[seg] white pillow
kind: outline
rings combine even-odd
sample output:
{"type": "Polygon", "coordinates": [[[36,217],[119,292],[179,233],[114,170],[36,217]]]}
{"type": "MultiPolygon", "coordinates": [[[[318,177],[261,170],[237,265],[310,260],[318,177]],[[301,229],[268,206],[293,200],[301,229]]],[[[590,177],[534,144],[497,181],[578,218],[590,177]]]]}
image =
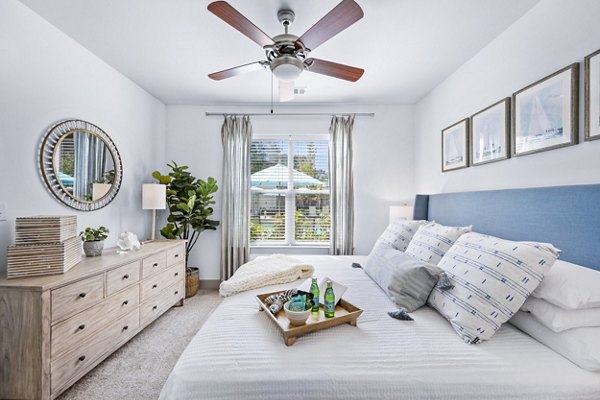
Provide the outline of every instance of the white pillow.
{"type": "Polygon", "coordinates": [[[471,226],[463,227],[449,227],[432,222],[420,227],[416,232],[406,250],[407,253],[423,261],[433,264],[438,264],[444,255],[452,246],[459,237],[464,234],[471,231],[471,226]]]}
{"type": "Polygon", "coordinates": [[[600,327],[595,327],[577,328],[558,333],[552,331],[545,327],[531,315],[523,312],[518,312],[510,321],[510,323],[575,364],[584,369],[591,371],[596,371],[600,370],[600,342],[598,339],[600,336],[600,327]]]}
{"type": "Polygon", "coordinates": [[[584,267],[564,261],[558,259],[551,271],[545,278],[541,285],[536,289],[532,295],[536,298],[545,300],[555,305],[564,309],[583,309],[600,307],[600,272],[584,267]]]}
{"type": "Polygon", "coordinates": [[[528,298],[521,308],[522,311],[528,312],[546,327],[555,332],[561,332],[570,329],[584,327],[591,327],[600,326],[600,308],[573,310],[565,310],[550,303],[544,300],[537,299],[533,297],[528,298]]]}
{"type": "Polygon", "coordinates": [[[552,266],[558,255],[558,250],[548,244],[509,241],[473,232],[462,235],[445,255],[438,265],[443,269],[454,287],[444,292],[435,287],[428,300],[428,304],[435,308],[450,322],[457,333],[466,343],[474,344],[490,339],[500,326],[516,313],[552,266]]]}
{"type": "Polygon", "coordinates": [[[405,220],[398,218],[392,221],[376,242],[374,249],[378,245],[384,243],[389,245],[395,249],[404,252],[406,249],[409,243],[417,231],[419,227],[427,223],[429,221],[421,220],[405,220]]]}

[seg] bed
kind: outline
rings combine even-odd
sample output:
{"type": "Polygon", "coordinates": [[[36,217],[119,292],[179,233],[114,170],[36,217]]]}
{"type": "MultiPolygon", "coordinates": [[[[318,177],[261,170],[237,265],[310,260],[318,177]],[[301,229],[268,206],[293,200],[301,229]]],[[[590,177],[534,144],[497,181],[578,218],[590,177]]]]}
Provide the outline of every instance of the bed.
{"type": "MultiPolygon", "coordinates": [[[[362,270],[351,268],[352,262],[365,262],[365,256],[301,256],[304,260],[314,265],[318,276],[329,276],[350,288],[343,297],[364,310],[356,327],[345,325],[303,336],[291,347],[285,346],[279,332],[267,316],[258,311],[255,294],[297,286],[300,282],[266,287],[226,298],[200,330],[181,356],[162,390],[161,399],[302,399],[321,398],[346,399],[600,399],[600,374],[583,370],[509,324],[505,324],[490,341],[477,345],[465,345],[444,318],[431,308],[424,307],[413,313],[414,322],[397,321],[386,315],[396,307],[362,270]]],[[[600,269],[600,250],[596,244],[600,239],[600,215],[595,211],[600,201],[600,185],[417,196],[414,217],[432,219],[447,224],[473,224],[475,230],[516,240],[533,239],[552,242],[563,249],[564,259],[600,269]],[[578,230],[560,229],[566,223],[578,230]],[[544,200],[535,208],[532,202],[544,200]]]]}

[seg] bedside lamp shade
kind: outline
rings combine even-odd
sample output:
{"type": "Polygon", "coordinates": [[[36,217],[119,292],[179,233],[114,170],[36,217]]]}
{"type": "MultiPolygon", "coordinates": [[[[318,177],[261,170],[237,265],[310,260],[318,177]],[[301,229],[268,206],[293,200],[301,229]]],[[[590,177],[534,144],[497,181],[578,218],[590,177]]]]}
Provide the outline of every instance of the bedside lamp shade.
{"type": "Polygon", "coordinates": [[[405,219],[412,219],[412,216],[413,210],[411,206],[404,204],[406,205],[393,205],[389,207],[389,222],[391,223],[394,219],[398,218],[405,219]]]}
{"type": "Polygon", "coordinates": [[[142,209],[147,210],[152,210],[152,240],[155,240],[156,220],[156,209],[166,209],[166,185],[158,184],[143,184],[142,191],[142,209]]]}

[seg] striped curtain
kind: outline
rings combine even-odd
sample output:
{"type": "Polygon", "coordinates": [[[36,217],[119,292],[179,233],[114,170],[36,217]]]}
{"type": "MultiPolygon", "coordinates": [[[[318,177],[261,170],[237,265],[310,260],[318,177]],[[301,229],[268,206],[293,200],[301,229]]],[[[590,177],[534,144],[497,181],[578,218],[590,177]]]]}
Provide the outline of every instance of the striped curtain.
{"type": "Polygon", "coordinates": [[[354,206],[352,158],[352,135],[354,120],[354,115],[349,116],[334,116],[331,121],[330,130],[329,160],[331,201],[331,228],[330,255],[353,255],[354,206]]]}
{"type": "Polygon", "coordinates": [[[230,278],[239,266],[247,262],[249,258],[249,228],[251,175],[250,171],[250,155],[252,132],[252,127],[248,116],[229,116],[225,117],[222,129],[223,159],[223,180],[222,184],[223,190],[222,213],[221,274],[221,280],[226,280],[230,278]]]}

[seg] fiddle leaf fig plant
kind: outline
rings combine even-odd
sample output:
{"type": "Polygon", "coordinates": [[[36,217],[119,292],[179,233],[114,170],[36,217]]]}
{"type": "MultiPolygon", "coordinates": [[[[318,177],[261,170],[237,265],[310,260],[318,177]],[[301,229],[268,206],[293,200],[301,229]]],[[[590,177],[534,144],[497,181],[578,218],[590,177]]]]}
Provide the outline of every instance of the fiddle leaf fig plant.
{"type": "Polygon", "coordinates": [[[216,230],[220,222],[209,218],[213,215],[214,195],[218,190],[217,181],[210,176],[207,180],[197,179],[188,171],[189,167],[185,165],[179,165],[172,160],[172,164],[166,164],[172,170],[165,175],[155,170],[152,175],[159,183],[166,185],[166,194],[169,213],[167,220],[167,225],[160,230],[161,235],[168,239],[187,239],[186,252],[186,261],[190,252],[195,245],[201,233],[206,230],[216,230]]]}

